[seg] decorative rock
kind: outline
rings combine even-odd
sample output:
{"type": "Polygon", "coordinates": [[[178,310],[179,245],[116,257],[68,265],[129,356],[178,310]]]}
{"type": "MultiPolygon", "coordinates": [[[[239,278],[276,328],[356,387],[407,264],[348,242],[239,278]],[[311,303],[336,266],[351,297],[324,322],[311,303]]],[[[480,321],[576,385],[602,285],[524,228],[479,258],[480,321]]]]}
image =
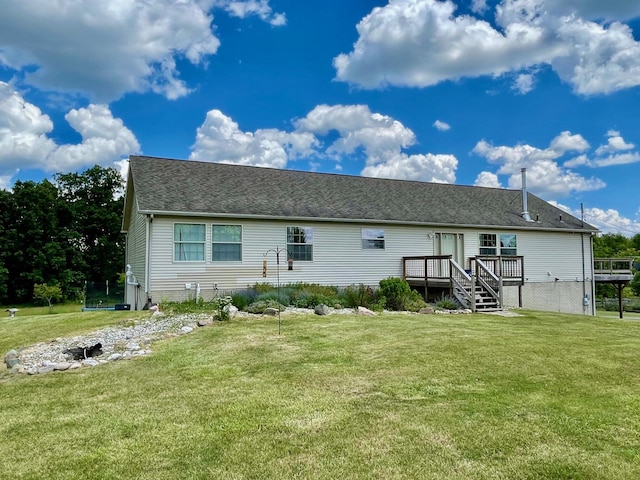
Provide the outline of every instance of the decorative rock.
{"type": "Polygon", "coordinates": [[[263,313],[265,315],[274,316],[278,314],[278,309],[270,307],[269,307],[265,309],[263,313]]]}
{"type": "Polygon", "coordinates": [[[20,363],[19,357],[18,359],[17,357],[15,358],[5,359],[5,362],[8,369],[10,369],[16,365],[19,365],[20,363]]]}
{"type": "Polygon", "coordinates": [[[17,364],[13,366],[10,371],[15,374],[21,374],[26,373],[26,369],[27,370],[25,366],[21,364],[17,364]]]}
{"type": "Polygon", "coordinates": [[[85,366],[96,366],[100,364],[100,362],[99,361],[92,358],[89,358],[82,361],[81,364],[85,366]]]}
{"type": "Polygon", "coordinates": [[[373,311],[364,307],[360,306],[359,306],[357,310],[357,314],[359,315],[363,315],[370,316],[377,315],[373,311]]]}
{"type": "Polygon", "coordinates": [[[128,342],[125,347],[128,350],[137,351],[135,350],[140,350],[141,347],[135,342],[128,342]]]}
{"type": "Polygon", "coordinates": [[[236,306],[232,305],[229,305],[227,309],[229,314],[230,319],[231,318],[233,318],[238,315],[239,310],[236,306]]]}
{"type": "Polygon", "coordinates": [[[50,372],[54,371],[54,365],[45,365],[38,368],[37,371],[38,374],[50,373],[50,372]]]}
{"type": "Polygon", "coordinates": [[[325,315],[329,315],[330,311],[328,306],[324,304],[320,304],[315,307],[314,312],[317,315],[321,315],[319,316],[325,315]]]}
{"type": "Polygon", "coordinates": [[[107,361],[115,361],[120,359],[124,356],[122,354],[116,353],[112,353],[107,359],[107,361]]]}
{"type": "Polygon", "coordinates": [[[81,368],[82,365],[81,364],[77,362],[74,362],[70,364],[69,370],[73,370],[76,369],[81,368]]]}
{"type": "Polygon", "coordinates": [[[193,328],[189,326],[183,326],[180,330],[184,333],[189,333],[193,331],[193,328]]]}
{"type": "Polygon", "coordinates": [[[423,307],[425,308],[421,308],[418,313],[421,314],[434,314],[435,310],[434,311],[433,307],[423,307]]]}
{"type": "Polygon", "coordinates": [[[67,362],[59,362],[61,363],[56,363],[53,368],[55,372],[56,371],[63,371],[67,370],[71,367],[71,363],[67,362]]]}
{"type": "Polygon", "coordinates": [[[203,319],[205,318],[197,320],[197,324],[198,326],[203,327],[209,325],[210,325],[214,322],[210,319],[203,319]]]}
{"type": "Polygon", "coordinates": [[[4,362],[9,370],[10,369],[15,365],[20,363],[20,360],[18,358],[18,352],[15,350],[10,350],[5,354],[4,361],[4,362]]]}

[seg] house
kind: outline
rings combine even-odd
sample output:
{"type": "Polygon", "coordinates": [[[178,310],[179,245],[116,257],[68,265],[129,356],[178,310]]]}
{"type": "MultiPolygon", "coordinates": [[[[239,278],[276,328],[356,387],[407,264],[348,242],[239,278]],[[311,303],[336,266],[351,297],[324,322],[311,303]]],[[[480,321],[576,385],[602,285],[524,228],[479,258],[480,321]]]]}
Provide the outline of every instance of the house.
{"type": "Polygon", "coordinates": [[[483,297],[492,296],[490,307],[518,307],[594,315],[593,302],[594,284],[592,237],[598,230],[526,191],[525,173],[522,190],[514,190],[308,172],[137,156],[130,156],[122,229],[126,236],[127,290],[125,302],[137,310],[153,302],[201,297],[206,300],[221,292],[235,291],[262,282],[287,284],[301,282],[343,286],[358,284],[377,286],[380,280],[391,276],[403,277],[429,297],[451,293],[474,308],[482,308],[483,297]]]}

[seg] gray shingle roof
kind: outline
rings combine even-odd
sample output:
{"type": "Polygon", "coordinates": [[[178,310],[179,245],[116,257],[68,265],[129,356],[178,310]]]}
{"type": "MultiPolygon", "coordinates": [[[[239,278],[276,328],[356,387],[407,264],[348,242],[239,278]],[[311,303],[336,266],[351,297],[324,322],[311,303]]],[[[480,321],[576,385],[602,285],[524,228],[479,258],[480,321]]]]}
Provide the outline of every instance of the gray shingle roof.
{"type": "Polygon", "coordinates": [[[522,217],[522,194],[520,190],[513,190],[319,173],[139,156],[130,156],[130,179],[141,212],[159,214],[218,215],[244,217],[259,217],[405,223],[436,225],[452,225],[593,231],[597,229],[564,212],[532,194],[528,193],[528,209],[535,222],[526,222],[522,217]]]}

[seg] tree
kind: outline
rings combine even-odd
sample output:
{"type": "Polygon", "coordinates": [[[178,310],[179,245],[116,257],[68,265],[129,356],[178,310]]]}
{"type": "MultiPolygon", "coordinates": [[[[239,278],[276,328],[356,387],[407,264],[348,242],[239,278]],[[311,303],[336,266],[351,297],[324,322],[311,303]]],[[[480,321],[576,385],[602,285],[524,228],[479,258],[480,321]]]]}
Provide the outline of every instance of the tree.
{"type": "Polygon", "coordinates": [[[53,309],[53,301],[59,301],[63,298],[61,289],[60,284],[56,283],[51,285],[43,284],[35,284],[34,286],[33,295],[36,300],[46,300],[48,304],[49,308],[49,312],[52,313],[53,309]]]}
{"type": "Polygon", "coordinates": [[[124,237],[121,233],[121,220],[124,203],[124,183],[118,171],[112,168],[105,168],[97,165],[82,173],[56,174],[55,178],[61,197],[69,209],[71,218],[68,234],[79,256],[74,263],[88,281],[103,282],[107,280],[115,283],[124,265],[124,237]]]}

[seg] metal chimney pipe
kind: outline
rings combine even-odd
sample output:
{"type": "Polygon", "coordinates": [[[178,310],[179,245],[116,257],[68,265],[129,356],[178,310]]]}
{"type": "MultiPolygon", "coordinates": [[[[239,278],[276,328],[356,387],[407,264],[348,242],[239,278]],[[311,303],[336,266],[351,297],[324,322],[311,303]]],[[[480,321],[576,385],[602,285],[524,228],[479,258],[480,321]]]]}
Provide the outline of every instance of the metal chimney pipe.
{"type": "Polygon", "coordinates": [[[533,222],[528,211],[528,203],[526,183],[526,168],[521,168],[522,188],[522,212],[521,216],[528,222],[533,222]]]}

